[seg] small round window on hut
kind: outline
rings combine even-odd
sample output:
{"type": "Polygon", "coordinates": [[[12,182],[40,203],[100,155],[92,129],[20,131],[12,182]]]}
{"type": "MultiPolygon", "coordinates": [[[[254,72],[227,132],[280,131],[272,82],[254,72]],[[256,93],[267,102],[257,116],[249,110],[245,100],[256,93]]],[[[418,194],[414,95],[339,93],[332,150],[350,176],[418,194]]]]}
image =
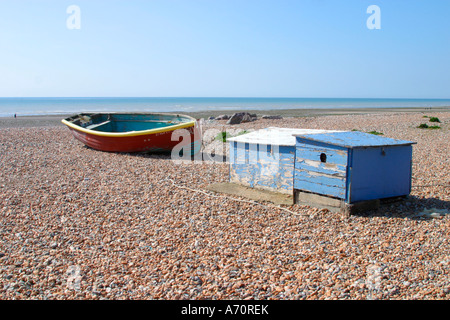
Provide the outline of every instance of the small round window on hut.
{"type": "Polygon", "coordinates": [[[327,159],[327,157],[325,153],[321,153],[320,156],[320,160],[322,163],[326,163],[327,159]]]}

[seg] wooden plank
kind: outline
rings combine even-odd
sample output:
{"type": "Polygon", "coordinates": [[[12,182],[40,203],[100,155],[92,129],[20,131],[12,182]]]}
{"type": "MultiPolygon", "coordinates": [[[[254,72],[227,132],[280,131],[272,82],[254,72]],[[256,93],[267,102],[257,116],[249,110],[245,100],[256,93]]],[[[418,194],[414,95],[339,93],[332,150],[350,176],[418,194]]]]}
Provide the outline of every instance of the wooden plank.
{"type": "Polygon", "coordinates": [[[295,169],[295,179],[307,181],[314,183],[321,184],[328,186],[331,186],[340,188],[345,189],[346,181],[345,177],[339,176],[335,176],[327,174],[310,171],[307,171],[295,169]]]}
{"type": "Polygon", "coordinates": [[[101,123],[97,124],[93,124],[86,127],[86,129],[92,130],[104,125],[109,123],[112,121],[108,120],[106,121],[105,121],[101,123]]]}
{"type": "Polygon", "coordinates": [[[336,164],[327,163],[323,163],[319,161],[316,161],[304,159],[300,159],[296,158],[295,161],[295,168],[302,170],[308,171],[319,172],[327,174],[337,174],[344,177],[346,176],[347,166],[340,165],[336,164]]]}
{"type": "Polygon", "coordinates": [[[296,148],[298,147],[310,149],[308,148],[315,148],[329,150],[335,150],[347,152],[348,148],[337,146],[324,144],[320,144],[314,141],[310,141],[306,140],[304,141],[299,138],[298,140],[297,138],[296,148]]]}
{"type": "Polygon", "coordinates": [[[303,159],[317,161],[321,161],[321,155],[324,154],[326,155],[326,163],[335,164],[345,166],[347,166],[347,159],[348,157],[347,150],[340,150],[328,148],[323,148],[314,146],[304,147],[297,145],[296,150],[296,159],[303,159]]]}
{"type": "Polygon", "coordinates": [[[345,199],[345,188],[341,188],[334,186],[328,186],[323,184],[311,182],[312,181],[307,181],[295,178],[294,183],[294,187],[295,189],[307,191],[312,192],[323,195],[326,195],[342,199],[345,199]]]}

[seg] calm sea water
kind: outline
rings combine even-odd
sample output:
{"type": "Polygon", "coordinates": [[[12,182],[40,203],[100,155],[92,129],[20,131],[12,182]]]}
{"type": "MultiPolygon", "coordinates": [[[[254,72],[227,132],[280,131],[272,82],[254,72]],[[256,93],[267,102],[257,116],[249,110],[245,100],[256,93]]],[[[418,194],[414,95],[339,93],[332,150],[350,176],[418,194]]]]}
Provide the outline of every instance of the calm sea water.
{"type": "Polygon", "coordinates": [[[261,110],[287,109],[352,108],[373,108],[432,107],[450,106],[450,99],[360,99],[306,98],[0,98],[0,117],[19,115],[73,114],[84,112],[189,112],[217,110],[250,110],[254,109],[261,110]]]}

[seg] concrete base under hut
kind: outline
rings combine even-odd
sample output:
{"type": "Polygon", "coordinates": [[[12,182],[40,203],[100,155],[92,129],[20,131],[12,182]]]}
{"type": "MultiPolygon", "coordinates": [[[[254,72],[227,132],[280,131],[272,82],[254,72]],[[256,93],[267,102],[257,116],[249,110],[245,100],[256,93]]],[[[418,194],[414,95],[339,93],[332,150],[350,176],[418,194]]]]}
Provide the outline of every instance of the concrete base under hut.
{"type": "Polygon", "coordinates": [[[366,212],[378,209],[384,205],[404,200],[407,196],[400,197],[362,201],[350,204],[344,202],[344,200],[298,190],[294,190],[294,196],[282,193],[274,192],[267,190],[252,188],[239,184],[227,182],[210,184],[206,188],[207,190],[231,196],[244,197],[251,200],[258,201],[266,201],[278,205],[289,205],[296,204],[330,210],[331,212],[341,214],[346,217],[352,215],[363,214],[366,212]]]}
{"type": "Polygon", "coordinates": [[[347,217],[354,214],[360,214],[369,211],[376,210],[385,204],[388,204],[404,200],[407,197],[399,197],[383,199],[379,199],[362,201],[350,204],[341,199],[338,199],[326,196],[302,191],[298,190],[294,190],[294,204],[307,205],[320,208],[326,208],[332,212],[339,213],[347,217]]]}
{"type": "Polygon", "coordinates": [[[215,183],[207,186],[206,189],[212,191],[229,195],[239,196],[247,198],[252,200],[259,201],[267,201],[273,203],[277,205],[291,205],[294,203],[292,195],[285,194],[266,190],[247,187],[239,184],[233,183],[229,183],[226,182],[222,183],[215,183]]]}

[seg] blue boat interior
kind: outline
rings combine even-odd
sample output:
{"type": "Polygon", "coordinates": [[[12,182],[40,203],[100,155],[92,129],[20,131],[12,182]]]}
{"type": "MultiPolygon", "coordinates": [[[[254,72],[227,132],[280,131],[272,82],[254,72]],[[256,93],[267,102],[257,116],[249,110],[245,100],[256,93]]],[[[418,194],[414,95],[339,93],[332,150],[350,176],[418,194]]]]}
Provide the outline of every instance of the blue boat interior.
{"type": "Polygon", "coordinates": [[[192,121],[192,118],[180,115],[162,114],[82,114],[66,119],[66,120],[86,129],[104,132],[118,132],[116,133],[148,130],[162,128],[178,124],[192,121]]]}

